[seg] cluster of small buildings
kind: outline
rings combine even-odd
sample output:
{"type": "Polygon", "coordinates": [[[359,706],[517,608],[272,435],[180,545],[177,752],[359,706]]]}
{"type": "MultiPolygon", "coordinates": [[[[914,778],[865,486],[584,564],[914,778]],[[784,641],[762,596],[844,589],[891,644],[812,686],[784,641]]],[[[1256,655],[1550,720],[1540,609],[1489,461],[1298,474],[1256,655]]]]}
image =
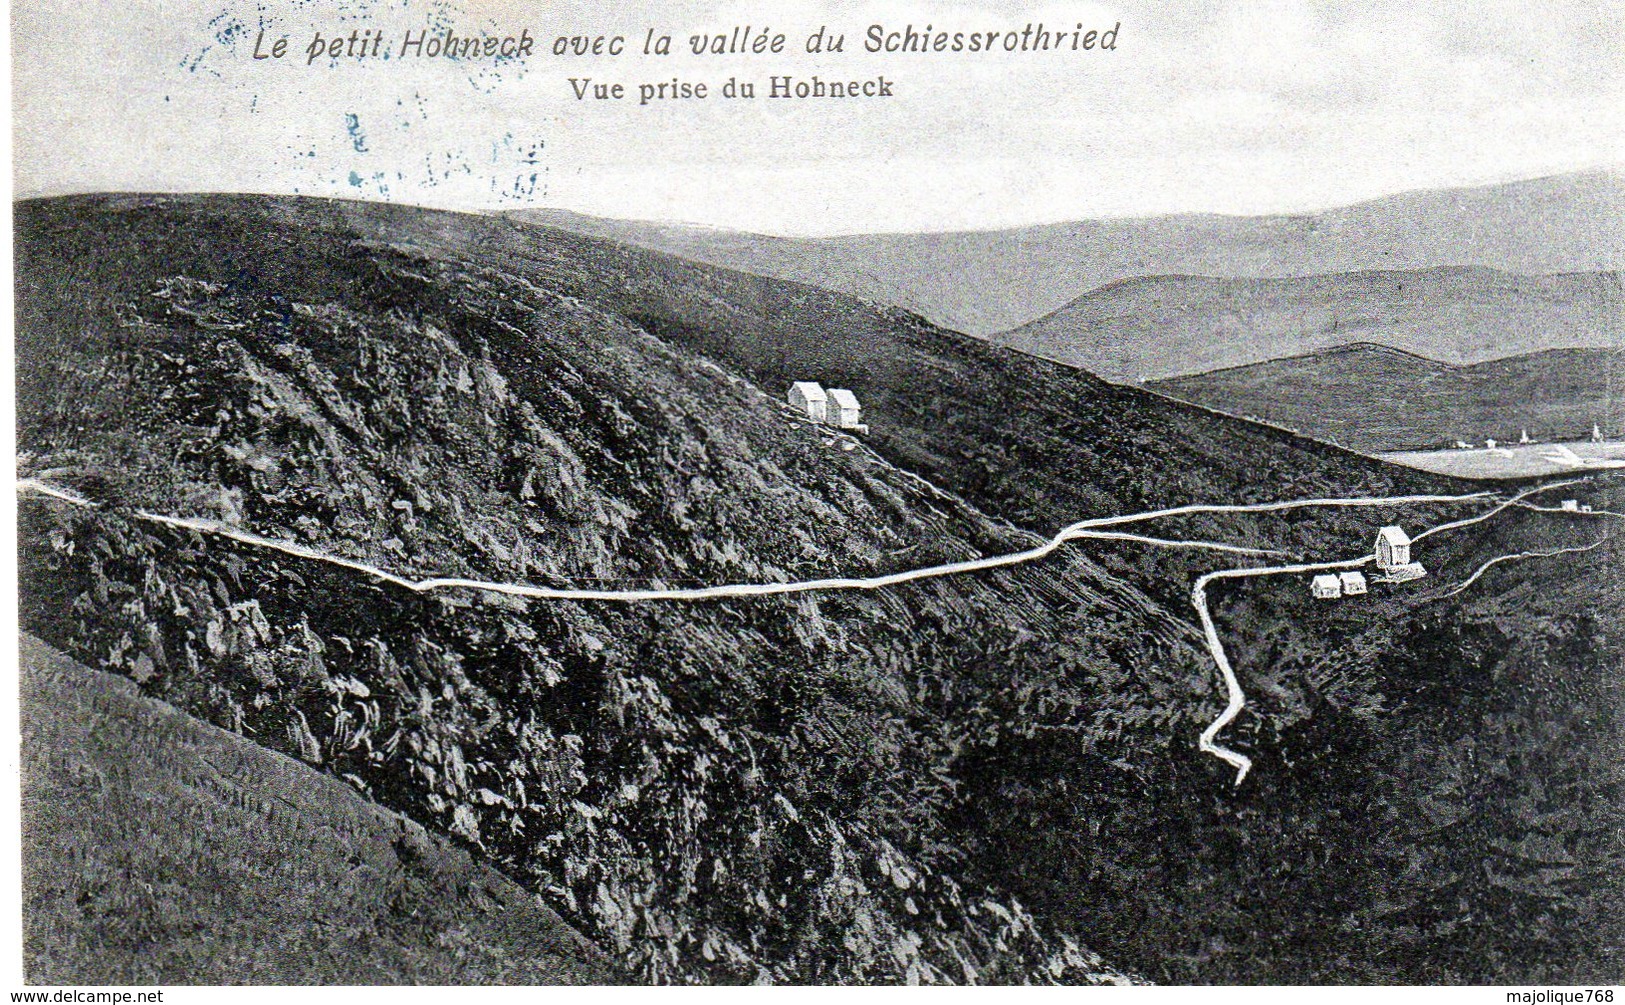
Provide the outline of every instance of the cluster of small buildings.
{"type": "MultiPolygon", "coordinates": [[[[1374,559],[1380,574],[1375,581],[1387,583],[1403,583],[1426,577],[1426,571],[1422,565],[1411,558],[1411,540],[1400,526],[1391,525],[1380,528],[1376,539],[1374,559]]],[[[1336,599],[1342,596],[1366,594],[1368,587],[1367,578],[1359,571],[1346,571],[1338,573],[1327,573],[1314,576],[1310,583],[1311,595],[1318,599],[1336,599]]]]}
{"type": "Polygon", "coordinates": [[[1344,595],[1355,595],[1367,593],[1367,583],[1363,573],[1356,571],[1346,571],[1341,573],[1316,575],[1311,581],[1311,592],[1316,599],[1334,599],[1344,595]]]}
{"type": "MultiPolygon", "coordinates": [[[[1599,424],[1594,423],[1593,428],[1588,438],[1591,442],[1598,443],[1605,442],[1605,436],[1599,424]]],[[[1522,445],[1532,445],[1541,441],[1531,437],[1526,428],[1521,428],[1518,444],[1522,445]]],[[[1458,439],[1454,440],[1454,448],[1460,450],[1470,450],[1477,449],[1473,442],[1458,439]]],[[[1484,449],[1492,451],[1496,450],[1499,444],[1498,439],[1488,438],[1485,442],[1484,449]]]]}
{"type": "Polygon", "coordinates": [[[811,420],[838,428],[863,433],[869,430],[862,420],[861,406],[851,390],[837,388],[825,389],[818,382],[800,381],[792,384],[788,393],[788,403],[811,420]]]}

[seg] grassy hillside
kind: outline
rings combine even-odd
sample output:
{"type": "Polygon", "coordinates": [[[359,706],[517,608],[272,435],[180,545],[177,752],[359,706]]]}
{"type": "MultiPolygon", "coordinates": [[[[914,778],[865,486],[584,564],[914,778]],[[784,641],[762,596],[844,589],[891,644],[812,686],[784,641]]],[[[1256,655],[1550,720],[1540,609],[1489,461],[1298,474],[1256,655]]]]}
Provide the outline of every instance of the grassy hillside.
{"type": "Polygon", "coordinates": [[[1123,381],[1202,373],[1360,343],[1374,343],[1458,366],[1554,348],[1619,348],[1625,316],[1625,290],[1619,272],[1526,276],[1479,268],[1440,268],[1417,272],[1382,271],[1276,279],[1239,280],[1192,276],[1147,277],[1117,283],[1094,291],[1041,319],[995,339],[1002,344],[1078,366],[1109,379],[1123,381]]]}
{"type": "Polygon", "coordinates": [[[521,211],[514,216],[579,233],[607,237],[717,265],[820,286],[911,310],[941,326],[978,335],[995,335],[1027,324],[1102,286],[1136,277],[1198,275],[1237,278],[1278,278],[1378,270],[1419,270],[1468,264],[1529,275],[1617,270],[1625,265],[1625,186],[1618,172],[1592,172],[1472,188],[1405,193],[1318,213],[1256,217],[1189,215],[1068,222],[985,232],[856,235],[821,239],[784,239],[703,228],[595,218],[554,211],[521,211]]]}
{"type": "Polygon", "coordinates": [[[21,642],[22,822],[25,974],[33,984],[375,984],[600,983],[619,979],[599,952],[512,880],[408,820],[368,802],[341,781],[142,696],[130,680],[85,668],[27,635],[21,642]]]}
{"type": "MultiPolygon", "coordinates": [[[[1092,542],[1036,564],[883,590],[695,604],[517,603],[474,594],[411,595],[352,572],[137,521],[131,507],[209,517],[404,571],[582,585],[702,584],[888,571],[1022,547],[1076,518],[1186,502],[1464,488],[1016,353],[839,295],[493,218],[294,199],[124,197],[19,204],[19,442],[24,469],[104,500],[96,512],[30,498],[21,513],[24,623],[89,664],[137,679],[148,693],[320,767],[511,872],[644,981],[1102,981],[1126,970],[1169,981],[1578,979],[1609,973],[1620,800],[1617,549],[1495,568],[1472,593],[1432,603],[1415,589],[1338,609],[1306,608],[1295,577],[1215,589],[1216,611],[1254,700],[1226,738],[1259,762],[1244,788],[1193,740],[1223,704],[1188,604],[1193,575],[1250,559],[1092,542]],[[806,425],[777,402],[792,375],[855,388],[874,430],[862,443],[806,425]],[[1519,911],[1483,911],[1502,888],[1470,864],[1485,841],[1521,856],[1535,831],[1556,833],[1573,869],[1520,876],[1519,911]],[[1422,826],[1429,799],[1467,800],[1453,832],[1422,826]],[[1449,703],[1438,691],[1468,684],[1475,698],[1449,703]]],[[[1461,507],[1169,520],[1154,529],[1326,558],[1363,552],[1376,522],[1439,523],[1461,507]]],[[[1516,511],[1472,536],[1442,539],[1424,555],[1439,587],[1463,579],[1496,548],[1587,542],[1592,527],[1516,511]]]]}
{"type": "Polygon", "coordinates": [[[1510,444],[1524,433],[1544,441],[1576,440],[1589,436],[1595,423],[1612,435],[1625,430],[1625,349],[1559,349],[1465,366],[1453,365],[1377,345],[1359,343],[1311,354],[1147,383],[1156,391],[1234,414],[1256,416],[1364,452],[1407,450],[1452,445],[1457,439],[1480,444],[1489,437],[1510,444]]]}

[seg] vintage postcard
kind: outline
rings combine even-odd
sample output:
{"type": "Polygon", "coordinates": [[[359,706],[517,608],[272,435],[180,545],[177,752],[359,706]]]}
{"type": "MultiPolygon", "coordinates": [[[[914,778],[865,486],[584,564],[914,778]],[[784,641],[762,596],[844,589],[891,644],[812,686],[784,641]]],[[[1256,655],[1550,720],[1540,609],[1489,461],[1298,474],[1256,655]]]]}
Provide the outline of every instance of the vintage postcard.
{"type": "Polygon", "coordinates": [[[19,0],[11,5],[19,772],[21,986],[357,985],[670,984],[1504,985],[1507,1002],[1609,1002],[1625,971],[1625,10],[1616,4],[838,2],[519,3],[515,0],[19,0]]]}

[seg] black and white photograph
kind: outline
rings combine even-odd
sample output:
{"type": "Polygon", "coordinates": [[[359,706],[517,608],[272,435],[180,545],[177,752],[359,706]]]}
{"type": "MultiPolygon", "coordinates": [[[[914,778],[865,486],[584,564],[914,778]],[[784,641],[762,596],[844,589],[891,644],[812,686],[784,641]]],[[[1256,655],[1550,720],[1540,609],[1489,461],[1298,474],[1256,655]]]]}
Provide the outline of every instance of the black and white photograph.
{"type": "Polygon", "coordinates": [[[323,0],[14,0],[10,6],[16,670],[11,802],[14,990],[260,986],[726,985],[1495,986],[1473,1001],[1607,1003],[1625,979],[1625,14],[1620,3],[1112,2],[323,0]]]}

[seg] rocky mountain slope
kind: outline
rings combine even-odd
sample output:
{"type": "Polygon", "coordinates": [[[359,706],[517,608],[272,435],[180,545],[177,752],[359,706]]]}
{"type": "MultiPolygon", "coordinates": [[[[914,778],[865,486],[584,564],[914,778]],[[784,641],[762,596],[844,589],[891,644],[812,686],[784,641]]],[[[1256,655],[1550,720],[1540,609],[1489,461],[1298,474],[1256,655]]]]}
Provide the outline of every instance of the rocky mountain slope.
{"type": "Polygon", "coordinates": [[[1178,625],[1080,558],[1025,575],[946,581],[880,594],[735,601],[695,607],[507,603],[481,596],[413,597],[342,570],[152,527],[120,515],[130,506],[213,518],[403,571],[565,584],[736,582],[877,571],[1025,547],[1029,537],[798,420],[745,381],[673,351],[615,314],[482,263],[432,260],[358,242],[287,205],[220,207],[206,202],[113,211],[66,203],[27,208],[23,437],[30,470],[107,501],[105,513],[34,504],[27,518],[30,625],[70,651],[139,680],[150,693],[348,778],[365,792],[515,870],[638,976],[652,980],[1087,980],[1113,977],[1068,926],[1040,925],[959,849],[951,766],[981,729],[948,709],[1029,705],[1038,700],[1130,709],[1147,698],[1073,693],[1105,687],[1065,668],[1173,656],[1148,691],[1200,695],[1204,675],[1178,625]],[[1033,657],[1051,669],[1019,682],[993,672],[1013,648],[1116,621],[1140,627],[1033,657]]]}
{"type": "MultiPolygon", "coordinates": [[[[1596,549],[1563,564],[1505,565],[1459,600],[1397,593],[1318,614],[1293,578],[1215,589],[1215,610],[1253,699],[1226,739],[1258,762],[1245,787],[1193,741],[1224,701],[1188,606],[1193,575],[1250,559],[1118,542],[1079,544],[1036,564],[875,590],[681,604],[520,602],[469,592],[411,594],[362,573],[141,521],[134,509],[214,519],[398,571],[565,585],[691,585],[884,572],[1026,547],[1070,520],[1171,504],[1467,488],[1027,357],[852,298],[492,217],[297,199],[127,196],[18,204],[19,430],[22,470],[100,500],[94,511],[31,496],[21,503],[23,622],[87,664],[134,678],[150,694],[317,766],[511,872],[642,981],[1100,981],[1131,971],[1159,980],[1578,978],[1607,971],[1620,784],[1616,716],[1584,729],[1619,662],[1617,551],[1596,549]],[[873,429],[861,442],[805,423],[778,401],[790,378],[853,387],[873,429]],[[1555,835],[1569,863],[1549,875],[1538,835],[1555,835]],[[1495,883],[1474,864],[1495,845],[1495,883]],[[1483,909],[1514,895],[1518,912],[1483,909]]],[[[1381,512],[1305,511],[1164,521],[1154,531],[1327,558],[1364,551],[1381,512]]],[[[1440,585],[1462,580],[1500,548],[1589,540],[1581,520],[1518,511],[1426,557],[1440,585]]],[[[1411,524],[1439,523],[1462,510],[1430,505],[1396,514],[1411,524]]]]}

